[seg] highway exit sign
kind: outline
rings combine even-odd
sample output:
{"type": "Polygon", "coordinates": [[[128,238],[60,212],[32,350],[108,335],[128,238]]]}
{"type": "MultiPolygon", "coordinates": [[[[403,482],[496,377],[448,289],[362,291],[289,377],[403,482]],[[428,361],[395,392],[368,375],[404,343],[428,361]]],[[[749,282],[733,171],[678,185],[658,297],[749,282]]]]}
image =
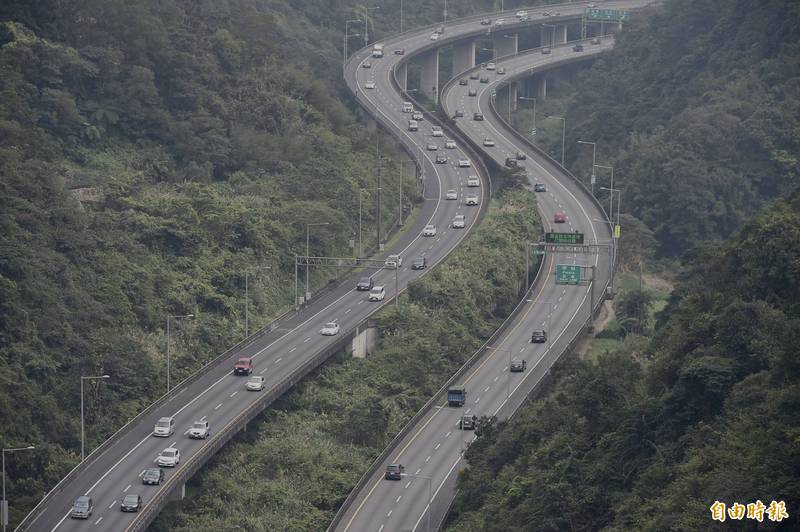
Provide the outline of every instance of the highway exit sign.
{"type": "Polygon", "coordinates": [[[545,232],[545,242],[551,244],[557,244],[580,245],[584,243],[584,234],[577,232],[562,233],[558,232],[545,232]]]}
{"type": "Polygon", "coordinates": [[[581,280],[582,267],[578,265],[556,265],[556,284],[578,284],[581,280]]]}
{"type": "Polygon", "coordinates": [[[630,12],[621,10],[593,8],[589,8],[586,12],[587,19],[603,21],[626,22],[630,20],[630,12]]]}

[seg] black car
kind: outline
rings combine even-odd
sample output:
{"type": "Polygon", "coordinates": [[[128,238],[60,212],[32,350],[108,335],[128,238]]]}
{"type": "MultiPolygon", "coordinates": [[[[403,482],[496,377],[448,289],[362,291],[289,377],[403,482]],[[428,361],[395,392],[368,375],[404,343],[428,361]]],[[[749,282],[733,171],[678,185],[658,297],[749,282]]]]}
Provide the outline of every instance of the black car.
{"type": "Polygon", "coordinates": [[[422,257],[418,257],[413,260],[412,265],[412,269],[417,270],[425,269],[427,265],[427,263],[426,259],[423,255],[422,257]]]}
{"type": "Polygon", "coordinates": [[[477,96],[477,89],[471,88],[468,92],[468,96],[473,97],[477,96]]]}
{"type": "Polygon", "coordinates": [[[477,418],[475,415],[463,415],[459,421],[459,428],[462,430],[475,430],[475,425],[477,418]]]}
{"type": "Polygon", "coordinates": [[[582,44],[579,43],[574,45],[573,50],[575,52],[583,52],[584,50],[584,48],[582,44]]]}
{"type": "Polygon", "coordinates": [[[547,336],[545,331],[541,330],[537,330],[532,332],[531,341],[533,343],[545,343],[547,340],[547,336]]]}
{"type": "Polygon", "coordinates": [[[486,26],[491,24],[491,19],[486,18],[481,20],[480,24],[486,26]]]}
{"type": "Polygon", "coordinates": [[[404,471],[404,466],[401,464],[392,464],[387,467],[385,473],[385,479],[390,480],[402,480],[402,475],[404,471]]]}
{"type": "Polygon", "coordinates": [[[463,110],[459,110],[461,109],[455,111],[454,118],[459,118],[464,116],[463,110]]]}
{"type": "Polygon", "coordinates": [[[142,483],[148,485],[160,485],[163,480],[165,475],[163,469],[157,468],[147,468],[142,477],[142,483]]]}
{"type": "Polygon", "coordinates": [[[489,83],[489,77],[487,76],[484,76],[480,77],[480,83],[484,83],[485,84],[489,83]]]}
{"type": "Polygon", "coordinates": [[[357,282],[356,289],[359,291],[368,291],[372,289],[374,285],[374,280],[370,277],[363,277],[357,282]]]}
{"type": "Polygon", "coordinates": [[[546,192],[546,188],[545,184],[541,183],[536,183],[534,186],[534,191],[537,192],[546,192]]]}
{"type": "Polygon", "coordinates": [[[514,168],[518,167],[518,163],[516,159],[508,157],[507,157],[505,161],[505,166],[509,168],[514,168]]]}
{"type": "Polygon", "coordinates": [[[473,120],[478,121],[483,121],[484,119],[484,117],[482,113],[477,112],[473,114],[473,120]]]}
{"type": "Polygon", "coordinates": [[[446,164],[447,162],[447,157],[441,154],[438,154],[435,161],[438,164],[446,164]]]}
{"type": "Polygon", "coordinates": [[[468,84],[468,80],[465,78],[463,78],[459,80],[459,85],[461,85],[463,86],[468,84]]]}
{"type": "Polygon", "coordinates": [[[471,80],[478,80],[479,78],[480,77],[478,72],[476,71],[474,72],[472,72],[469,77],[470,77],[471,80]]]}
{"type": "Polygon", "coordinates": [[[526,368],[526,360],[516,359],[511,361],[510,368],[510,372],[524,372],[526,368]]]}
{"type": "Polygon", "coordinates": [[[142,499],[140,495],[134,494],[127,494],[123,499],[121,503],[120,510],[123,512],[138,512],[142,505],[142,499]]]}
{"type": "Polygon", "coordinates": [[[397,55],[404,55],[405,51],[404,48],[400,48],[395,50],[394,49],[394,54],[397,55]]]}
{"type": "Polygon", "coordinates": [[[519,160],[524,160],[526,159],[526,155],[522,152],[518,152],[520,151],[516,152],[516,159],[519,160]]]}
{"type": "Polygon", "coordinates": [[[601,42],[599,37],[595,37],[591,39],[590,43],[593,45],[599,45],[600,43],[601,42]]]}

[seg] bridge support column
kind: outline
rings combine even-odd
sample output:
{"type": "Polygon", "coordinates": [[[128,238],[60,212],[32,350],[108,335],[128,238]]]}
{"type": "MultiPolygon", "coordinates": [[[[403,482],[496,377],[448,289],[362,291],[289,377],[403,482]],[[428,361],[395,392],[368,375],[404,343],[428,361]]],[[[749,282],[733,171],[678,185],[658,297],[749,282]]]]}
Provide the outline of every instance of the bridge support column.
{"type": "Polygon", "coordinates": [[[182,483],[172,491],[168,497],[169,501],[182,501],[185,497],[185,483],[182,483]]]}
{"type": "Polygon", "coordinates": [[[537,98],[541,100],[546,100],[547,92],[547,78],[543,76],[538,80],[537,94],[537,98]]]}
{"type": "Polygon", "coordinates": [[[453,75],[456,75],[469,69],[475,66],[476,46],[475,41],[466,41],[464,42],[454,44],[453,49],[453,75]]]}
{"type": "Polygon", "coordinates": [[[401,66],[397,67],[396,72],[396,77],[400,86],[402,90],[407,90],[407,63],[403,63],[401,66]]]}
{"type": "Polygon", "coordinates": [[[563,24],[557,24],[555,30],[555,44],[563,44],[567,42],[567,24],[565,23],[563,24]]]}
{"type": "Polygon", "coordinates": [[[432,100],[434,104],[438,103],[438,98],[439,86],[438,82],[439,66],[439,57],[438,48],[420,55],[420,59],[422,63],[419,92],[432,100]]]}
{"type": "Polygon", "coordinates": [[[493,40],[494,56],[495,58],[517,54],[518,50],[518,34],[515,33],[511,34],[500,31],[493,34],[493,40]]]}
{"type": "Polygon", "coordinates": [[[517,82],[514,82],[509,85],[508,91],[509,89],[509,97],[511,101],[511,107],[513,111],[517,111],[518,97],[518,86],[517,82]]]}
{"type": "Polygon", "coordinates": [[[372,353],[377,345],[378,335],[378,328],[368,326],[367,327],[357,330],[350,347],[352,352],[352,357],[357,358],[364,358],[372,353]]]}

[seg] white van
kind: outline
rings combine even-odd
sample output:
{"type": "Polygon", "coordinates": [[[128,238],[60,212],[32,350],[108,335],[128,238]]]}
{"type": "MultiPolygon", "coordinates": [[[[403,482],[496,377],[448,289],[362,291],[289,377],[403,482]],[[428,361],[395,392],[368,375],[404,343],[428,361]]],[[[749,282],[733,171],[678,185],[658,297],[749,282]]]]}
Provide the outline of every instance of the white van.
{"type": "Polygon", "coordinates": [[[174,418],[170,417],[161,417],[157,422],[154,428],[153,435],[157,437],[169,437],[174,433],[175,429],[175,423],[174,418]]]}
{"type": "Polygon", "coordinates": [[[418,131],[418,122],[415,120],[409,120],[408,123],[408,130],[411,131],[418,131]]]}
{"type": "Polygon", "coordinates": [[[382,301],[385,297],[385,287],[381,285],[379,286],[375,286],[370,292],[368,298],[369,301],[382,301]]]}
{"type": "Polygon", "coordinates": [[[413,104],[410,102],[403,102],[403,113],[413,113],[414,111],[413,104]]]}

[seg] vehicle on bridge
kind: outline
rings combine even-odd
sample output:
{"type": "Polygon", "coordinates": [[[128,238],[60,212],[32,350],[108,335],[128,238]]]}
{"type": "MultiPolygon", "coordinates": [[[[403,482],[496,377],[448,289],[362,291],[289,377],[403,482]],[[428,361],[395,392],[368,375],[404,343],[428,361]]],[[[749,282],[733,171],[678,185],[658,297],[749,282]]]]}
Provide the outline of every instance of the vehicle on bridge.
{"type": "Polygon", "coordinates": [[[368,301],[380,301],[384,300],[386,294],[384,285],[380,285],[374,287],[370,292],[368,296],[368,301]]]}
{"type": "Polygon", "coordinates": [[[167,437],[171,436],[174,432],[175,428],[175,420],[171,417],[161,417],[156,423],[154,428],[153,435],[157,437],[167,437]]]}
{"type": "Polygon", "coordinates": [[[180,452],[177,448],[169,447],[164,449],[161,453],[157,458],[157,465],[160,467],[175,467],[179,464],[180,460],[180,452]]]}
{"type": "Polygon", "coordinates": [[[147,468],[142,476],[142,483],[146,485],[160,485],[164,479],[165,475],[163,470],[158,468],[147,468]]]}
{"type": "Polygon", "coordinates": [[[459,428],[462,430],[474,430],[477,418],[477,416],[473,415],[463,415],[459,421],[459,428]]]}
{"type": "Polygon", "coordinates": [[[509,368],[511,372],[525,372],[527,364],[526,360],[520,359],[513,359],[510,364],[510,368],[509,368]]]}
{"type": "Polygon", "coordinates": [[[531,341],[533,343],[546,343],[547,339],[546,331],[542,330],[536,330],[532,332],[531,341]]]}
{"type": "Polygon", "coordinates": [[[384,54],[384,44],[378,43],[377,43],[373,45],[372,53],[372,57],[375,58],[382,58],[384,54]]]}
{"type": "Polygon", "coordinates": [[[265,382],[265,378],[261,376],[251,376],[246,383],[246,391],[262,391],[264,387],[265,382]]]}
{"type": "Polygon", "coordinates": [[[206,420],[199,420],[195,421],[189,430],[188,437],[192,439],[203,439],[207,438],[210,434],[209,427],[209,422],[206,420]]]}
{"type": "Polygon", "coordinates": [[[92,515],[94,507],[92,498],[85,496],[81,496],[76,499],[70,512],[70,517],[77,519],[88,519],[92,515]]]}
{"type": "Polygon", "coordinates": [[[123,512],[138,512],[142,505],[142,499],[140,495],[136,494],[127,494],[123,499],[120,506],[120,510],[123,512]]]}
{"type": "Polygon", "coordinates": [[[391,464],[387,466],[385,473],[385,479],[390,480],[401,480],[404,473],[404,466],[401,464],[391,464]]]}
{"type": "Polygon", "coordinates": [[[333,336],[339,334],[340,327],[338,323],[334,321],[332,321],[325,324],[320,330],[320,334],[324,336],[333,336]]]}
{"type": "Polygon", "coordinates": [[[448,389],[447,394],[447,400],[449,406],[454,406],[458,407],[463,406],[466,400],[466,390],[464,386],[455,386],[448,389]]]}
{"type": "Polygon", "coordinates": [[[252,373],[254,368],[253,364],[252,357],[240,357],[236,363],[234,367],[233,373],[236,375],[243,375],[248,376],[252,373]]]}

